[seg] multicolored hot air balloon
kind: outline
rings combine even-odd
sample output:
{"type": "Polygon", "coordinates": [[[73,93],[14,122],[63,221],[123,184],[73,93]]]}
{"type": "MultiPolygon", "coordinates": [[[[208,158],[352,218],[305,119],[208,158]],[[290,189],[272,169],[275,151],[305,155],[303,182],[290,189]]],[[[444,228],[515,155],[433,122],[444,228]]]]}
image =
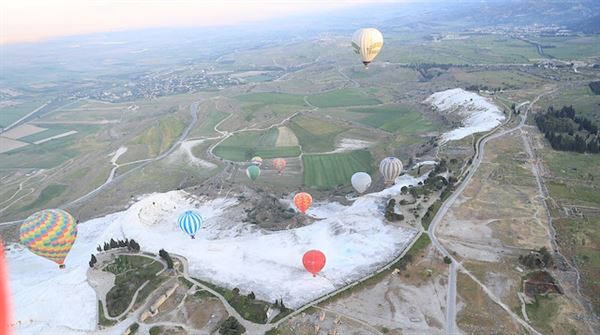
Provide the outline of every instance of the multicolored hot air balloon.
{"type": "Polygon", "coordinates": [[[311,195],[305,192],[300,192],[295,195],[293,199],[294,204],[301,213],[305,214],[308,209],[312,204],[313,200],[311,195]]]}
{"type": "Polygon", "coordinates": [[[261,172],[259,167],[255,165],[252,165],[247,168],[246,173],[248,177],[249,178],[253,181],[254,181],[259,177],[261,172]]]}
{"type": "Polygon", "coordinates": [[[316,277],[316,274],[321,271],[324,267],[326,262],[326,257],[321,251],[317,250],[309,250],[304,254],[302,259],[305,269],[316,277]]]}
{"type": "Polygon", "coordinates": [[[262,165],[263,161],[262,157],[256,156],[251,159],[251,164],[255,165],[259,167],[262,165]]]}
{"type": "Polygon", "coordinates": [[[379,167],[380,173],[384,176],[385,184],[388,185],[394,184],[395,180],[400,174],[402,172],[403,166],[402,162],[398,158],[392,157],[385,157],[380,163],[379,167]]]}
{"type": "Polygon", "coordinates": [[[63,210],[59,209],[49,209],[36,212],[27,218],[22,224],[20,228],[20,241],[32,252],[37,255],[58,263],[60,268],[65,268],[64,261],[68,254],[77,236],[77,229],[75,220],[70,214],[63,210]]]}
{"type": "Polygon", "coordinates": [[[351,179],[351,183],[354,189],[360,194],[364,193],[370,186],[372,181],[370,175],[364,172],[357,172],[352,175],[351,179]]]}
{"type": "Polygon", "coordinates": [[[352,45],[355,52],[361,56],[361,60],[365,66],[365,68],[368,68],[368,64],[377,56],[382,48],[383,44],[383,36],[380,31],[374,28],[365,28],[357,30],[353,35],[352,40],[352,45]]]}
{"type": "Polygon", "coordinates": [[[282,172],[285,167],[286,167],[286,163],[285,159],[281,158],[277,158],[273,160],[273,167],[277,170],[279,175],[282,175],[282,172]]]}
{"type": "Polygon", "coordinates": [[[179,216],[178,221],[179,226],[181,230],[191,236],[192,239],[195,239],[195,235],[200,228],[203,221],[202,216],[198,212],[191,210],[187,210],[179,216]]]}

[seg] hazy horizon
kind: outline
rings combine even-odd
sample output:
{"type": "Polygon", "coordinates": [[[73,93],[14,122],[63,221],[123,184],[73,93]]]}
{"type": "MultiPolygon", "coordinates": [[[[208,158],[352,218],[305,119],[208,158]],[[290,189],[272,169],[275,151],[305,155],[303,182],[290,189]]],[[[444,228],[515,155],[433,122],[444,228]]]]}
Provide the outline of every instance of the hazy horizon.
{"type": "Polygon", "coordinates": [[[125,31],[152,28],[175,28],[179,27],[228,26],[302,14],[321,14],[329,10],[347,8],[368,3],[405,2],[401,1],[353,0],[347,1],[338,0],[316,1],[250,1],[230,0],[215,2],[202,1],[196,2],[181,0],[172,1],[154,0],[142,3],[124,0],[92,1],[85,2],[72,0],[26,0],[4,2],[1,6],[2,18],[0,25],[0,44],[26,43],[64,37],[96,33],[125,31]]]}

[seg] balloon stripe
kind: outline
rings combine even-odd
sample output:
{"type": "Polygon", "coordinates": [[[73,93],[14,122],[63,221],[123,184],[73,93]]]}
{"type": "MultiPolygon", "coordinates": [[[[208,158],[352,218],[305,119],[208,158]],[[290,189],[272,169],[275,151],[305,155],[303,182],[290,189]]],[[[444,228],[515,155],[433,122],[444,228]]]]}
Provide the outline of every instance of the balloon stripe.
{"type": "Polygon", "coordinates": [[[195,235],[198,230],[199,230],[202,223],[202,218],[199,214],[194,211],[185,211],[178,219],[178,223],[182,231],[186,233],[191,236],[195,235]]]}
{"type": "Polygon", "coordinates": [[[50,210],[46,210],[35,213],[26,219],[20,229],[20,240],[25,245],[35,254],[41,256],[58,263],[62,264],[69,252],[76,238],[77,232],[75,220],[71,215],[64,211],[59,209],[54,209],[50,210]]]}

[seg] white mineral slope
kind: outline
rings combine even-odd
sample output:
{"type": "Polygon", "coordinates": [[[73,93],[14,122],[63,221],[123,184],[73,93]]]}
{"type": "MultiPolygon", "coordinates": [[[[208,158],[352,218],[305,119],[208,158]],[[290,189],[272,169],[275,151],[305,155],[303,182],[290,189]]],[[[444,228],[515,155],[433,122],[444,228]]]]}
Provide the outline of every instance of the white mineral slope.
{"type": "Polygon", "coordinates": [[[462,120],[462,126],[458,128],[443,134],[441,140],[442,144],[449,141],[458,140],[475,133],[487,131],[492,129],[500,124],[505,118],[504,113],[488,99],[481,96],[475,93],[466,91],[460,88],[456,88],[435,93],[428,97],[424,102],[430,104],[443,113],[450,114],[457,114],[462,120]]]}
{"type": "Polygon", "coordinates": [[[95,329],[97,321],[97,302],[95,293],[86,280],[86,264],[89,260],[97,245],[98,237],[106,227],[97,224],[91,223],[78,226],[78,237],[66,261],[67,267],[62,270],[54,263],[36,256],[19,245],[12,245],[10,250],[7,254],[7,264],[9,272],[9,284],[11,291],[13,310],[13,323],[17,334],[68,334],[75,330],[84,330],[91,331],[95,329]]]}
{"type": "Polygon", "coordinates": [[[110,239],[132,238],[139,242],[143,250],[155,253],[161,248],[188,258],[190,275],[230,288],[237,287],[244,292],[253,291],[258,298],[270,301],[282,298],[287,306],[297,307],[373,271],[398,255],[417,234],[418,230],[385,223],[382,212],[385,202],[390,196],[399,194],[402,186],[415,185],[422,179],[406,175],[398,178],[396,185],[383,191],[362,196],[349,206],[318,201],[308,213],[321,219],[308,226],[275,232],[267,232],[242,221],[243,217],[237,200],[220,198],[202,202],[182,191],[152,194],[144,197],[126,210],[80,224],[77,242],[66,261],[67,270],[58,270],[54,264],[41,259],[22,249],[13,248],[8,255],[13,301],[16,311],[14,319],[22,324],[17,329],[19,334],[33,334],[43,328],[50,332],[68,329],[89,332],[95,328],[97,302],[94,292],[86,281],[87,263],[96,246],[110,239]],[[175,222],[180,213],[188,208],[196,208],[205,217],[204,225],[193,240],[179,230],[175,222]],[[327,265],[315,279],[303,269],[302,254],[311,249],[320,249],[327,255],[327,265]]]}

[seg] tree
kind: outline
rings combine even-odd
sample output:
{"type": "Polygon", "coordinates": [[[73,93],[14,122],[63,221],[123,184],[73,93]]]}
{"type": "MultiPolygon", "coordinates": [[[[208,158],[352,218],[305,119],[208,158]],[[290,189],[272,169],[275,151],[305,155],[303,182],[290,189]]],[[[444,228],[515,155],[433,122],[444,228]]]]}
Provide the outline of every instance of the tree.
{"type": "Polygon", "coordinates": [[[233,316],[229,316],[219,327],[219,334],[226,335],[240,335],[246,332],[246,330],[244,326],[240,324],[238,320],[234,317],[233,316]]]}
{"type": "Polygon", "coordinates": [[[129,242],[129,247],[131,251],[135,252],[139,252],[140,250],[140,246],[135,240],[131,239],[129,242]]]}
{"type": "Polygon", "coordinates": [[[93,264],[97,263],[97,259],[93,253],[91,256],[91,262],[95,263],[93,264]]]}
{"type": "Polygon", "coordinates": [[[159,252],[159,256],[165,260],[167,264],[167,268],[169,269],[173,269],[173,262],[169,254],[166,250],[162,249],[160,249],[159,252]]]}
{"type": "Polygon", "coordinates": [[[110,250],[110,246],[109,244],[105,242],[104,245],[103,250],[106,251],[110,250]]]}
{"type": "Polygon", "coordinates": [[[256,299],[255,298],[255,296],[254,292],[251,291],[248,295],[248,298],[252,300],[256,299]]]}
{"type": "Polygon", "coordinates": [[[110,244],[110,248],[113,249],[118,247],[118,243],[112,238],[111,237],[110,244]]]}
{"type": "Polygon", "coordinates": [[[452,262],[451,258],[448,256],[444,256],[443,260],[445,264],[451,264],[452,262]]]}
{"type": "Polygon", "coordinates": [[[99,244],[96,250],[100,252],[102,252],[103,251],[101,246],[99,244]]]}

